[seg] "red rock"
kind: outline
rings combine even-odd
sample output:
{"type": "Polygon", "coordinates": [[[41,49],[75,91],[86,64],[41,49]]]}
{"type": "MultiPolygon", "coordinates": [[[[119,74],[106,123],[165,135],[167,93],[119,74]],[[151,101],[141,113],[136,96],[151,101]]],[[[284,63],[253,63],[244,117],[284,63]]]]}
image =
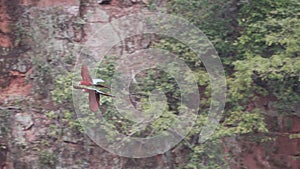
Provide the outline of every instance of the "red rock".
{"type": "Polygon", "coordinates": [[[79,0],[41,0],[35,5],[38,7],[49,7],[58,6],[65,5],[74,6],[78,6],[79,4],[79,0]]]}
{"type": "Polygon", "coordinates": [[[65,5],[71,6],[75,6],[79,5],[79,0],[21,0],[20,3],[22,5],[28,6],[30,5],[38,7],[43,7],[41,8],[49,7],[65,5]]]}
{"type": "Polygon", "coordinates": [[[1,91],[2,95],[1,93],[0,99],[0,103],[4,101],[6,98],[16,96],[20,96],[22,97],[30,95],[31,90],[32,86],[32,84],[27,83],[24,76],[18,76],[10,82],[9,86],[1,91]]]}
{"type": "Polygon", "coordinates": [[[0,35],[0,46],[6,48],[12,48],[13,46],[10,38],[9,37],[9,36],[1,34],[0,35]]]}

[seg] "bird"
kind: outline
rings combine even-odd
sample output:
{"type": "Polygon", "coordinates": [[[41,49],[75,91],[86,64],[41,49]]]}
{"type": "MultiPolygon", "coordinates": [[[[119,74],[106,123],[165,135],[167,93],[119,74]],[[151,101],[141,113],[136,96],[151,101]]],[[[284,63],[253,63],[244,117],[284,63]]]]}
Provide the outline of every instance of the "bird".
{"type": "Polygon", "coordinates": [[[92,112],[96,112],[99,110],[100,102],[99,104],[100,99],[100,95],[108,96],[110,97],[114,97],[113,95],[105,93],[93,87],[107,88],[109,88],[105,86],[98,83],[105,82],[101,79],[92,79],[91,77],[87,66],[83,64],[81,68],[81,73],[82,81],[78,83],[80,84],[78,85],[73,85],[73,88],[78,89],[82,89],[89,94],[89,107],[92,112]]]}
{"type": "Polygon", "coordinates": [[[81,80],[80,85],[91,86],[106,88],[109,88],[103,85],[99,84],[100,83],[104,82],[104,80],[100,79],[92,79],[89,72],[88,67],[86,65],[82,65],[81,69],[81,73],[82,81],[81,80]]]}

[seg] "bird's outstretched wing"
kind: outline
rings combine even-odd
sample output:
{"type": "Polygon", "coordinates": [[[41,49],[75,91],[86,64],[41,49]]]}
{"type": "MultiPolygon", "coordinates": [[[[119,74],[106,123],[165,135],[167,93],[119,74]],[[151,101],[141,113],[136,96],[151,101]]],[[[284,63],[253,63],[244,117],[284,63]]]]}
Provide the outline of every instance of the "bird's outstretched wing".
{"type": "Polygon", "coordinates": [[[83,81],[87,82],[91,84],[93,83],[92,79],[89,73],[88,67],[87,66],[83,64],[81,70],[81,74],[83,81]]]}
{"type": "Polygon", "coordinates": [[[73,88],[78,89],[85,89],[83,90],[90,92],[88,91],[93,91],[97,94],[102,95],[113,97],[116,97],[112,95],[101,91],[91,87],[80,85],[73,85],[73,88]]]}
{"type": "Polygon", "coordinates": [[[95,90],[95,91],[97,94],[111,97],[116,97],[110,94],[106,93],[105,93],[99,90],[95,90]]]}
{"type": "Polygon", "coordinates": [[[100,105],[99,103],[100,99],[100,95],[93,90],[90,90],[88,91],[89,95],[89,107],[91,111],[96,112],[99,110],[99,105],[100,105]]]}

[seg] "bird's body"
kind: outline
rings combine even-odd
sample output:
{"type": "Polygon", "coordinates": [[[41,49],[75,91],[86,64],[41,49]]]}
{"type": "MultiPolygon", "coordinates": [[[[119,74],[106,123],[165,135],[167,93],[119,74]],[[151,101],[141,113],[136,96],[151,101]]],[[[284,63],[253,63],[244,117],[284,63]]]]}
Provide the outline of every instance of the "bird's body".
{"type": "Polygon", "coordinates": [[[97,89],[83,85],[74,85],[72,86],[76,89],[82,89],[86,91],[95,91],[95,93],[102,95],[109,96],[113,97],[113,95],[108,94],[101,91],[97,89]]]}
{"type": "Polygon", "coordinates": [[[82,65],[81,71],[82,81],[80,83],[81,85],[90,86],[94,86],[98,87],[107,88],[106,86],[99,84],[100,83],[105,81],[101,79],[92,79],[89,73],[89,71],[86,65],[82,65]]]}
{"type": "Polygon", "coordinates": [[[98,83],[105,82],[101,79],[92,79],[89,73],[88,67],[86,65],[82,65],[81,71],[82,81],[78,84],[80,85],[74,85],[72,86],[76,89],[83,89],[84,91],[89,93],[89,106],[91,111],[95,112],[99,110],[99,107],[100,95],[103,95],[113,97],[112,95],[105,93],[97,89],[96,89],[92,87],[108,88],[105,86],[98,83]]]}

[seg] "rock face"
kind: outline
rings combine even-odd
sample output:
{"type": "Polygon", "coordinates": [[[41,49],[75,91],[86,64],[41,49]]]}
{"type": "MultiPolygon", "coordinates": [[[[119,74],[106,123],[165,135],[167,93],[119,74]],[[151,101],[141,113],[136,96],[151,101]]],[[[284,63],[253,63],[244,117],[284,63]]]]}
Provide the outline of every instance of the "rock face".
{"type": "Polygon", "coordinates": [[[288,117],[285,117],[284,128],[280,129],[281,130],[275,132],[271,130],[272,136],[273,134],[274,141],[268,141],[263,143],[247,142],[242,141],[235,146],[242,147],[242,153],[240,153],[240,160],[238,166],[234,166],[234,168],[239,168],[243,167],[248,168],[269,169],[273,169],[288,168],[295,169],[300,166],[300,162],[297,158],[299,155],[299,148],[300,142],[299,138],[292,138],[290,137],[296,130],[299,131],[298,126],[299,128],[299,122],[300,118],[296,116],[292,116],[288,117]],[[292,125],[290,126],[285,122],[292,121],[292,125]]]}
{"type": "MultiPolygon", "coordinates": [[[[108,152],[97,146],[89,138],[75,130],[66,127],[62,111],[52,103],[48,92],[53,88],[53,77],[48,76],[50,70],[54,72],[54,76],[59,75],[60,71],[67,69],[70,70],[73,65],[71,52],[76,49],[72,43],[82,44],[92,36],[91,32],[97,31],[99,25],[103,25],[122,16],[139,11],[146,4],[150,3],[150,0],[114,0],[102,2],[95,0],[0,0],[0,105],[0,169],[45,169],[49,168],[66,169],[79,169],[83,168],[96,169],[147,168],[172,168],[171,164],[167,166],[161,156],[143,159],[134,159],[122,158],[108,152]],[[53,52],[60,58],[51,57],[53,52]],[[53,66],[57,70],[52,70],[53,66]]],[[[299,156],[299,138],[291,139],[281,133],[298,133],[300,129],[299,116],[287,117],[282,120],[284,124],[275,124],[281,126],[277,131],[278,135],[272,145],[260,145],[235,141],[235,146],[240,146],[237,154],[240,165],[232,167],[243,168],[296,168],[300,166],[299,160],[295,161],[294,157],[299,156]]],[[[113,52],[133,52],[139,48],[146,48],[150,43],[152,37],[139,37],[127,40],[124,51],[117,49],[113,52]]],[[[270,129],[272,121],[277,121],[277,118],[270,121],[270,129]]],[[[179,156],[176,161],[181,161],[179,156]]]]}
{"type": "Polygon", "coordinates": [[[153,158],[138,160],[133,160],[116,156],[105,151],[77,130],[66,127],[65,118],[59,108],[53,105],[49,92],[53,87],[53,77],[65,69],[71,69],[74,65],[72,55],[72,50],[76,50],[73,45],[75,43],[79,44],[88,39],[96,24],[105,24],[112,20],[140,9],[142,3],[112,0],[108,3],[99,5],[97,0],[0,0],[0,7],[0,83],[0,169],[44,169],[48,168],[73,169],[89,168],[93,169],[116,168],[129,168],[136,165],[140,168],[157,168],[160,164],[153,158]],[[53,53],[62,58],[52,57],[53,53]],[[53,70],[53,76],[48,72],[53,70]]]}

